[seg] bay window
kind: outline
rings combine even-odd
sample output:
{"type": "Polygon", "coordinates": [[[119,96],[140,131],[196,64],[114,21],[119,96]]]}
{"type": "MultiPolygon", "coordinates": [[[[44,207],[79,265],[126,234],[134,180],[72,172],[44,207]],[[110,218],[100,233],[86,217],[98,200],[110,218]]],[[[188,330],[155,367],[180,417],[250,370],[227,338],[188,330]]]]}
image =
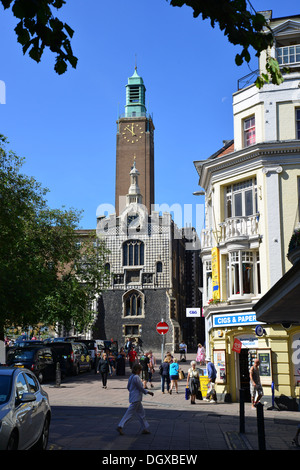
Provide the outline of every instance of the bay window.
{"type": "Polygon", "coordinates": [[[236,250],[228,254],[228,266],[227,275],[228,297],[237,296],[247,296],[249,295],[254,296],[261,293],[260,280],[260,272],[259,253],[256,251],[248,251],[236,250]]]}
{"type": "Polygon", "coordinates": [[[296,111],[296,139],[300,139],[300,108],[297,108],[296,111]]]}
{"type": "Polygon", "coordinates": [[[226,187],[226,206],[225,210],[226,214],[226,218],[246,216],[249,216],[257,213],[257,193],[256,178],[250,178],[252,179],[245,180],[226,187]]]}

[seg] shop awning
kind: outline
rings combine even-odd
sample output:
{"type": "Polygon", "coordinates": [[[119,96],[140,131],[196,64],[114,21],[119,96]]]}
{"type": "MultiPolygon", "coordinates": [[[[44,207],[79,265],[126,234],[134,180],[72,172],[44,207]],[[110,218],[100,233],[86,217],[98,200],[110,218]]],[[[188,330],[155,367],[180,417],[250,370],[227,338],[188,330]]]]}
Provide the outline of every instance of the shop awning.
{"type": "Polygon", "coordinates": [[[283,324],[288,323],[300,324],[300,260],[291,267],[291,268],[255,305],[253,308],[256,313],[256,320],[269,323],[279,323],[283,324]]]}

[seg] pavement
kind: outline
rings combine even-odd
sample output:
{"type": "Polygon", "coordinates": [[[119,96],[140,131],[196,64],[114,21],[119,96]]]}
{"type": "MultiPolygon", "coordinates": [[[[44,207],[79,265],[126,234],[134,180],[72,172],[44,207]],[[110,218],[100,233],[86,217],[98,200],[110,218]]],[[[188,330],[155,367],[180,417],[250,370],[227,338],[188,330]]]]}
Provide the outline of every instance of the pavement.
{"type": "MultiPolygon", "coordinates": [[[[103,389],[100,376],[93,371],[64,379],[59,387],[49,384],[42,385],[48,393],[52,410],[52,419],[48,446],[49,450],[69,450],[102,451],[103,458],[118,459],[122,455],[142,456],[144,463],[177,463],[168,461],[150,462],[154,455],[180,455],[184,460],[189,455],[199,456],[197,451],[245,451],[262,450],[262,443],[267,451],[300,451],[292,442],[300,420],[300,412],[263,409],[264,421],[264,439],[258,441],[257,410],[253,410],[250,403],[245,403],[245,427],[240,429],[240,403],[210,403],[197,399],[195,406],[185,399],[186,379],[178,382],[179,393],[162,393],[160,387],[160,377],[158,371],[154,373],[152,390],[155,396],[144,395],[143,404],[150,427],[151,435],[141,435],[138,422],[134,419],[125,425],[123,437],[115,430],[128,405],[127,381],[131,371],[126,366],[126,376],[109,376],[107,389],[103,389]]],[[[187,355],[187,362],[180,362],[181,367],[186,373],[190,365],[190,361],[195,357],[187,355]]],[[[116,460],[101,463],[113,464],[120,462],[116,460]]]]}

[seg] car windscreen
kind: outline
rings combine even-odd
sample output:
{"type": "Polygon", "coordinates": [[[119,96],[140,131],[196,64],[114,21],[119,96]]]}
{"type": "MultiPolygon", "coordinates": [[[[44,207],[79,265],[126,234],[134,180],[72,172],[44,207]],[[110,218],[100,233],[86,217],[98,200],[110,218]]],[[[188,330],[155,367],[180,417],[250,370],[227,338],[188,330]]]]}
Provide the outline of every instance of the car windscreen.
{"type": "Polygon", "coordinates": [[[1,405],[7,402],[11,394],[11,388],[12,380],[11,376],[1,375],[0,376],[0,405],[1,405]]]}
{"type": "Polygon", "coordinates": [[[36,351],[35,347],[34,349],[29,349],[22,347],[23,348],[19,348],[13,349],[8,352],[7,361],[9,363],[12,361],[20,361],[20,362],[33,360],[36,351]]]}

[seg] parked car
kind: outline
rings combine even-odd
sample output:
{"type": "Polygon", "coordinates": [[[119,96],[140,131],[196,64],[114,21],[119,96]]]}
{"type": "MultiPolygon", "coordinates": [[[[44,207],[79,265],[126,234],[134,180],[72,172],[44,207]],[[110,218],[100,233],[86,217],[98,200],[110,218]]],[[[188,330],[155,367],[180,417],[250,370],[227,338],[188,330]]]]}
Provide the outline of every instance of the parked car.
{"type": "Polygon", "coordinates": [[[56,354],[57,359],[60,363],[62,373],[69,375],[77,375],[83,371],[91,371],[91,360],[89,352],[85,344],[68,341],[57,341],[49,344],[49,348],[56,354]]]}
{"type": "Polygon", "coordinates": [[[87,340],[88,339],[74,339],[74,342],[85,344],[89,352],[91,363],[91,364],[94,369],[96,367],[97,353],[97,344],[95,340],[91,339],[87,340]]]}
{"type": "Polygon", "coordinates": [[[96,342],[98,353],[99,355],[104,350],[108,350],[114,354],[117,355],[118,353],[118,343],[117,341],[103,340],[93,340],[96,342]]]}
{"type": "Polygon", "coordinates": [[[51,349],[42,345],[33,345],[27,346],[23,345],[21,346],[13,347],[7,351],[6,365],[16,366],[26,368],[30,370],[35,374],[41,384],[44,380],[53,380],[55,377],[57,360],[51,349]]]}
{"type": "Polygon", "coordinates": [[[35,447],[35,448],[43,450],[47,449],[50,422],[51,420],[51,409],[47,393],[41,387],[36,377],[31,371],[14,367],[0,366],[0,450],[23,450],[35,447]]]}

